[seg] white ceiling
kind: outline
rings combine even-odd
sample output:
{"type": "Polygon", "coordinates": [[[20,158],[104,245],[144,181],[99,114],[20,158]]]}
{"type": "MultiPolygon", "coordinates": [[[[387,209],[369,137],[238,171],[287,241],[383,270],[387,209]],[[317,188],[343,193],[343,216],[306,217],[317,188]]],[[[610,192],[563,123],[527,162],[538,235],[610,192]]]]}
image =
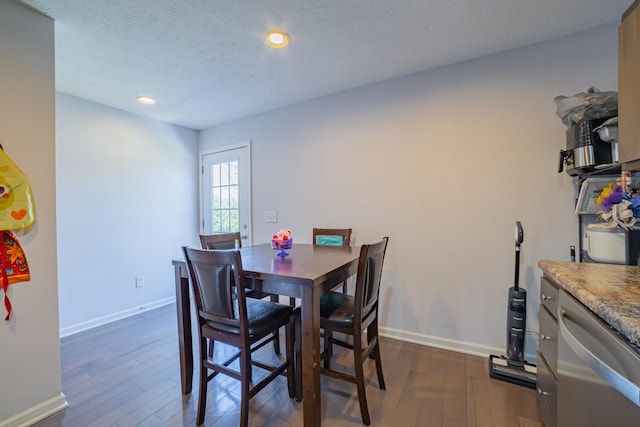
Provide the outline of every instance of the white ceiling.
{"type": "Polygon", "coordinates": [[[251,0],[22,0],[55,20],[56,86],[59,91],[117,108],[194,129],[201,129],[321,96],[376,82],[523,46],[620,20],[622,14],[633,0],[251,0]],[[262,39],[265,31],[279,27],[290,34],[292,40],[287,50],[274,50],[265,46],[262,39]],[[137,95],[149,95],[157,99],[157,105],[144,107],[136,103],[137,95]]]}

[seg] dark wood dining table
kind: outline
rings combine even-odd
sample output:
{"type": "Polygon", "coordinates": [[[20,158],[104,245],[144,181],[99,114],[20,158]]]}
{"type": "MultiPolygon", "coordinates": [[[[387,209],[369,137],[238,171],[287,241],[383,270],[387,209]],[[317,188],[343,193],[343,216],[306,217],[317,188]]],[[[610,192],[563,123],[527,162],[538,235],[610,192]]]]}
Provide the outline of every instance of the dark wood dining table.
{"type": "MultiPolygon", "coordinates": [[[[305,427],[319,427],[321,422],[320,365],[320,322],[319,303],[321,295],[341,284],[348,278],[356,274],[360,247],[329,246],[295,243],[286,257],[278,257],[270,244],[264,244],[241,248],[242,264],[247,277],[259,279],[246,281],[257,289],[270,293],[301,299],[301,326],[302,332],[301,345],[303,417],[305,427]]],[[[189,280],[185,262],[181,260],[174,260],[180,358],[182,394],[191,393],[194,365],[193,343],[191,321],[191,306],[189,294],[189,280]]]]}

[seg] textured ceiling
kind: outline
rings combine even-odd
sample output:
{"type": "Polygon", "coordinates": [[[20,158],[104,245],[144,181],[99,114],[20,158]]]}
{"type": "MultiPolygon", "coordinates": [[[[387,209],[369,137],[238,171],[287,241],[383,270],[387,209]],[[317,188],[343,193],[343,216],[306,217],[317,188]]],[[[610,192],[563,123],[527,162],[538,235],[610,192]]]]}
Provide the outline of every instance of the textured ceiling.
{"type": "Polygon", "coordinates": [[[523,46],[608,23],[617,22],[633,0],[249,0],[22,0],[55,20],[56,86],[59,91],[117,108],[194,129],[201,129],[317,97],[376,82],[523,46]],[[292,41],[286,50],[268,49],[262,40],[265,31],[279,27],[290,34],[292,41]],[[141,94],[156,97],[157,105],[139,106],[134,99],[141,94]]]}

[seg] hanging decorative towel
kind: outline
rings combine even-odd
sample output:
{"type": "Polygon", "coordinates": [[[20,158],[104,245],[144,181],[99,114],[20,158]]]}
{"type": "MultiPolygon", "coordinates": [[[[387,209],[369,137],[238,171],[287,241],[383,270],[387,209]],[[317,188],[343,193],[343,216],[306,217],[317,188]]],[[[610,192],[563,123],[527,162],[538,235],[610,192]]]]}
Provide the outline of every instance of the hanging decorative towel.
{"type": "Polygon", "coordinates": [[[0,149],[0,230],[11,230],[27,228],[32,224],[35,218],[31,190],[29,184],[24,174],[6,153],[0,149]]]}
{"type": "Polygon", "coordinates": [[[7,295],[9,285],[17,282],[30,280],[30,273],[24,252],[19,243],[15,235],[11,232],[6,230],[1,232],[2,237],[0,247],[0,273],[2,277],[2,285],[4,292],[4,303],[7,313],[5,320],[9,321],[11,316],[12,306],[7,295]]]}
{"type": "Polygon", "coordinates": [[[30,280],[30,275],[25,255],[15,235],[8,230],[23,229],[29,227],[34,221],[35,217],[30,186],[24,174],[0,146],[0,231],[0,277],[4,294],[4,304],[7,311],[6,321],[10,320],[12,307],[8,297],[8,286],[13,283],[30,280]]]}

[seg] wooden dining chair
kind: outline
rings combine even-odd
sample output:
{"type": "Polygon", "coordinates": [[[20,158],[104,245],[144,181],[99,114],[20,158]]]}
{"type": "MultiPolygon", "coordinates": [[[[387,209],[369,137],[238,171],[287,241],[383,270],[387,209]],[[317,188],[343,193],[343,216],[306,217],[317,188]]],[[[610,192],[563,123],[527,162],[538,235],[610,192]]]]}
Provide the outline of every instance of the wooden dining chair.
{"type": "MultiPolygon", "coordinates": [[[[199,235],[202,249],[215,250],[224,250],[237,249],[242,247],[241,232],[229,232],[227,233],[217,233],[205,235],[203,234],[199,235]]],[[[257,286],[253,282],[257,279],[251,279],[252,281],[249,288],[245,289],[245,293],[248,298],[262,299],[269,297],[272,302],[279,302],[279,296],[260,291],[253,289],[257,286]]],[[[274,339],[273,344],[275,353],[280,355],[280,348],[279,335],[274,333],[274,339]]],[[[209,346],[210,356],[213,356],[213,343],[209,346]]]]}
{"type": "Polygon", "coordinates": [[[378,332],[378,318],[380,285],[384,260],[388,241],[388,237],[384,237],[379,243],[361,246],[355,285],[355,295],[353,296],[338,292],[330,292],[323,295],[320,300],[320,325],[324,332],[324,350],[321,356],[323,363],[322,373],[329,376],[356,384],[363,424],[370,425],[370,419],[366,397],[363,363],[369,358],[375,361],[379,387],[384,391],[385,385],[381,362],[378,332]],[[331,369],[331,358],[334,344],[353,350],[355,375],[352,375],[331,369]],[[338,332],[353,337],[353,344],[334,338],[333,332],[338,332]],[[362,334],[366,329],[366,342],[363,346],[362,334]]]}
{"type": "Polygon", "coordinates": [[[241,236],[240,232],[230,232],[226,233],[221,233],[207,234],[209,235],[202,234],[199,236],[200,238],[201,245],[203,249],[212,249],[216,250],[229,249],[239,249],[242,245],[241,236]]]}
{"type": "Polygon", "coordinates": [[[248,427],[249,400],[267,385],[281,374],[286,374],[289,396],[295,397],[294,382],[293,339],[299,310],[289,306],[262,300],[246,298],[243,268],[240,251],[235,250],[203,250],[183,247],[184,255],[190,277],[195,299],[198,324],[199,358],[200,372],[196,424],[204,423],[208,382],[220,372],[241,381],[240,427],[248,427]],[[286,356],[284,361],[277,366],[253,360],[251,353],[273,340],[273,333],[278,332],[281,328],[285,328],[286,346],[286,356]],[[207,341],[218,341],[236,347],[240,350],[227,360],[219,362],[207,357],[207,341]],[[252,365],[271,372],[257,383],[252,384],[252,365]],[[239,370],[230,368],[231,364],[239,358],[239,370]],[[232,286],[231,277],[236,285],[232,286]]]}
{"type": "MultiPolygon", "coordinates": [[[[318,228],[314,227],[312,232],[313,244],[320,245],[345,246],[350,246],[352,230],[351,228],[342,229],[318,228]]],[[[348,284],[346,280],[343,283],[343,293],[347,293],[348,289],[348,284]]]]}
{"type": "Polygon", "coordinates": [[[313,227],[313,244],[325,245],[344,246],[350,246],[352,230],[351,228],[344,229],[328,228],[317,228],[313,227]]]}

